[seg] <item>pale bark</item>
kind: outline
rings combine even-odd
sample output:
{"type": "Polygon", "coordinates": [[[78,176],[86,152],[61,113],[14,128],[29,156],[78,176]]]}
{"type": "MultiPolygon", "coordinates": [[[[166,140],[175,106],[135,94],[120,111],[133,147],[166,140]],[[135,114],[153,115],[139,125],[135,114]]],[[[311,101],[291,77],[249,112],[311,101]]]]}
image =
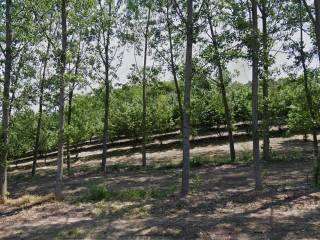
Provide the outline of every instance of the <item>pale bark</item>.
{"type": "Polygon", "coordinates": [[[142,166],[146,166],[146,149],[147,121],[147,112],[146,114],[147,108],[146,89],[147,80],[146,77],[147,57],[148,45],[148,41],[149,29],[151,12],[151,8],[149,6],[145,35],[144,57],[143,76],[142,83],[143,109],[142,128],[142,166]]]}
{"type": "MultiPolygon", "coordinates": [[[[105,45],[104,46],[104,72],[105,74],[104,79],[105,88],[104,109],[104,121],[103,140],[103,147],[101,169],[104,174],[106,174],[107,150],[107,146],[109,139],[109,116],[110,94],[110,78],[109,80],[110,64],[109,52],[110,42],[111,28],[110,26],[109,26],[106,34],[104,28],[103,31],[103,36],[105,45]]],[[[112,9],[111,0],[108,5],[108,14],[111,19],[112,12],[112,9]]]]}
{"type": "Polygon", "coordinates": [[[187,14],[186,31],[187,31],[186,35],[187,39],[186,44],[186,57],[185,72],[184,95],[183,118],[183,149],[182,184],[182,192],[181,190],[183,196],[187,195],[189,191],[189,186],[190,164],[190,109],[191,111],[190,104],[191,93],[192,71],[192,59],[193,37],[193,0],[187,0],[187,14]]]}
{"type": "Polygon", "coordinates": [[[209,14],[208,15],[208,21],[210,29],[212,43],[214,47],[216,55],[216,62],[218,69],[219,89],[220,87],[221,94],[223,101],[225,116],[225,120],[227,124],[227,127],[229,140],[230,158],[233,163],[236,159],[236,155],[234,145],[234,139],[233,134],[231,117],[229,105],[227,97],[227,95],[223,73],[223,67],[221,61],[218,45],[214,31],[213,27],[212,20],[209,14]]]}
{"type": "Polygon", "coordinates": [[[270,160],[270,136],[269,132],[270,128],[269,111],[269,55],[268,36],[267,13],[266,0],[262,1],[262,6],[261,8],[263,28],[262,40],[263,54],[262,52],[263,58],[263,74],[262,72],[263,88],[263,158],[266,162],[270,160]]]}
{"type": "Polygon", "coordinates": [[[64,114],[65,82],[64,78],[66,62],[67,38],[67,27],[66,20],[67,16],[66,7],[66,0],[61,0],[61,16],[62,34],[61,43],[62,41],[62,46],[60,64],[60,81],[59,104],[59,124],[58,145],[58,149],[57,168],[55,188],[55,195],[57,200],[63,200],[62,188],[63,168],[63,161],[64,153],[63,155],[64,147],[64,121],[65,119],[64,114]]]}
{"type": "Polygon", "coordinates": [[[252,24],[254,37],[251,39],[253,40],[252,45],[252,76],[252,127],[253,149],[254,172],[255,188],[258,191],[262,189],[261,165],[260,154],[259,137],[258,114],[258,70],[259,60],[258,53],[259,55],[258,28],[257,2],[256,0],[252,0],[252,24]]]}
{"type": "Polygon", "coordinates": [[[9,125],[10,91],[10,87],[12,64],[12,0],[6,0],[6,8],[5,12],[6,20],[6,39],[5,62],[5,73],[3,86],[2,119],[1,146],[0,159],[0,201],[6,200],[7,194],[7,160],[8,156],[9,134],[9,125]]]}

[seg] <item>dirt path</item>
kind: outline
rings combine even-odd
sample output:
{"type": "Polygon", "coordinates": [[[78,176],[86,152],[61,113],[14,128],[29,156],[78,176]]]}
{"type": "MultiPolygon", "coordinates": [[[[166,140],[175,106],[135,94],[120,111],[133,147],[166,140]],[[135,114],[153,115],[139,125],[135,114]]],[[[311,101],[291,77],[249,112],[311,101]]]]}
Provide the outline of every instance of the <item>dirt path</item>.
{"type": "MultiPolygon", "coordinates": [[[[218,167],[208,166],[191,169],[191,184],[193,193],[185,199],[180,199],[179,195],[180,169],[149,170],[145,171],[119,171],[111,172],[106,179],[85,167],[97,168],[100,161],[80,162],[75,166],[76,172],[73,177],[65,179],[65,191],[69,197],[63,202],[50,202],[35,206],[12,215],[4,215],[0,217],[0,239],[7,239],[289,239],[320,239],[320,192],[312,187],[310,176],[312,163],[308,158],[313,145],[309,142],[303,142],[301,137],[272,138],[272,148],[279,153],[301,155],[301,161],[289,161],[271,163],[263,165],[265,190],[257,195],[253,190],[252,171],[251,165],[226,165],[218,167]],[[166,189],[172,187],[176,189],[174,193],[163,199],[153,199],[139,201],[129,200],[89,203],[75,203],[71,200],[79,195],[91,186],[102,183],[112,189],[140,189],[153,188],[166,189]]],[[[52,168],[42,168],[39,176],[32,180],[25,178],[23,172],[17,172],[11,173],[16,183],[11,182],[11,191],[14,197],[29,193],[45,194],[52,191],[54,177],[52,168]]],[[[148,155],[150,164],[178,161],[182,155],[179,150],[173,149],[162,153],[153,153],[148,155]]],[[[192,155],[225,155],[229,149],[227,143],[216,146],[211,145],[203,146],[197,146],[192,149],[192,155]]],[[[139,155],[132,155],[128,157],[111,158],[113,163],[118,160],[134,164],[140,161],[139,155]]],[[[252,145],[248,142],[235,144],[238,152],[249,150],[252,145]]],[[[0,215],[9,210],[5,206],[0,206],[0,215]]]]}

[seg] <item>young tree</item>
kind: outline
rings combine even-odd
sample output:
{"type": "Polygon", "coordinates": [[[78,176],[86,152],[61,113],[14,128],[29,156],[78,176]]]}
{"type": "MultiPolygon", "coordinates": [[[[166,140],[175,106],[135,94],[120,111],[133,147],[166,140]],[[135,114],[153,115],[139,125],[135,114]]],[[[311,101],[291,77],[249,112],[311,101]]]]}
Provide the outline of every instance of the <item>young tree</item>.
{"type": "Polygon", "coordinates": [[[97,72],[101,71],[100,66],[101,64],[104,72],[102,77],[104,84],[104,115],[103,120],[104,124],[102,142],[103,141],[101,170],[106,173],[107,152],[109,137],[109,125],[110,103],[110,96],[112,85],[112,76],[116,77],[117,71],[122,61],[123,50],[120,54],[118,51],[120,47],[124,45],[125,41],[126,21],[123,16],[121,5],[122,1],[103,1],[99,0],[98,2],[96,18],[95,31],[97,41],[96,46],[99,58],[97,64],[97,72]]]}
{"type": "Polygon", "coordinates": [[[168,1],[166,8],[166,23],[168,35],[169,48],[170,54],[170,66],[174,81],[177,99],[179,109],[180,117],[180,125],[181,133],[183,132],[182,128],[183,124],[183,110],[181,94],[178,80],[177,69],[177,65],[175,61],[174,50],[173,42],[172,37],[172,26],[173,24],[172,19],[170,15],[170,6],[168,1]]]}
{"type": "Polygon", "coordinates": [[[63,168],[63,164],[64,132],[64,119],[65,121],[64,113],[64,109],[65,87],[65,81],[64,77],[66,65],[67,38],[67,21],[66,0],[61,0],[61,22],[62,30],[61,41],[62,45],[60,63],[59,61],[60,69],[60,81],[59,104],[59,124],[58,147],[57,170],[56,176],[55,193],[56,199],[60,200],[63,198],[62,189],[63,168]]]}
{"type": "Polygon", "coordinates": [[[10,95],[9,97],[10,91],[11,74],[12,64],[12,0],[6,0],[5,12],[6,26],[6,37],[5,60],[5,73],[3,87],[2,110],[2,121],[0,153],[0,200],[5,200],[7,196],[7,159],[8,155],[9,135],[9,111],[10,105],[9,107],[10,95]]]}
{"type": "Polygon", "coordinates": [[[34,149],[34,155],[32,169],[32,176],[35,176],[36,170],[37,160],[39,152],[40,140],[41,129],[42,125],[43,107],[44,90],[45,82],[49,56],[51,45],[50,41],[48,41],[47,44],[46,52],[44,56],[42,74],[39,85],[40,83],[39,91],[40,89],[39,95],[40,93],[39,100],[39,108],[36,131],[34,149]]]}
{"type": "Polygon", "coordinates": [[[253,150],[254,171],[255,189],[258,190],[262,190],[261,167],[260,153],[259,136],[258,113],[258,90],[259,92],[258,84],[259,78],[258,80],[259,70],[259,42],[258,37],[259,39],[258,19],[257,8],[258,8],[256,0],[251,0],[252,6],[251,5],[252,11],[252,37],[251,41],[252,67],[252,128],[253,150]]]}
{"type": "Polygon", "coordinates": [[[314,176],[315,184],[319,184],[320,180],[320,159],[318,145],[318,124],[317,122],[318,116],[315,105],[315,102],[312,91],[312,85],[310,79],[310,74],[309,70],[307,66],[308,59],[310,60],[311,56],[307,52],[305,48],[305,37],[304,33],[305,15],[302,6],[304,2],[306,8],[308,9],[309,17],[313,16],[308,7],[308,6],[304,0],[298,0],[299,7],[299,11],[298,20],[296,21],[296,25],[290,27],[294,28],[298,28],[300,36],[300,41],[296,42],[295,40],[291,39],[293,43],[291,45],[293,51],[297,51],[299,53],[296,57],[295,66],[301,66],[303,71],[303,83],[304,93],[306,100],[306,111],[308,112],[311,124],[310,128],[312,133],[313,141],[313,149],[315,161],[314,172],[314,176]]]}
{"type": "Polygon", "coordinates": [[[151,12],[151,6],[148,6],[148,12],[146,25],[144,39],[145,37],[144,50],[144,62],[143,69],[142,88],[143,108],[142,127],[142,166],[146,166],[146,142],[147,118],[147,108],[146,89],[147,81],[146,76],[147,66],[148,46],[149,31],[151,12]]]}
{"type": "Polygon", "coordinates": [[[186,49],[185,72],[184,93],[183,116],[183,149],[182,184],[182,195],[187,195],[189,191],[190,154],[190,102],[191,92],[192,70],[192,62],[193,40],[193,26],[194,22],[193,15],[193,0],[187,0],[187,18],[185,19],[186,25],[186,49]]]}
{"type": "MultiPolygon", "coordinates": [[[[228,58],[223,55],[229,55],[235,58],[237,53],[236,47],[233,47],[231,51],[225,50],[221,45],[226,44],[230,47],[229,45],[231,41],[228,37],[229,35],[233,36],[230,31],[226,31],[222,26],[221,29],[222,32],[220,36],[224,36],[223,39],[226,39],[224,43],[219,43],[218,40],[219,36],[215,30],[215,26],[219,25],[218,20],[215,23],[213,19],[214,17],[212,13],[214,12],[210,7],[207,2],[205,18],[207,22],[209,27],[209,31],[208,35],[210,39],[210,45],[204,51],[203,58],[213,64],[217,69],[217,75],[218,81],[216,82],[220,90],[223,102],[224,110],[225,120],[227,127],[229,139],[230,157],[231,161],[235,161],[236,157],[234,145],[234,142],[232,126],[232,118],[227,96],[225,73],[226,66],[228,58]],[[224,54],[220,53],[224,50],[224,54]]],[[[217,8],[219,12],[222,12],[222,5],[218,1],[213,8],[217,8]]]]}
{"type": "Polygon", "coordinates": [[[260,9],[262,17],[262,29],[263,27],[262,36],[262,61],[263,69],[262,76],[263,84],[262,82],[263,92],[263,158],[266,162],[270,160],[270,145],[269,130],[270,126],[269,117],[269,104],[268,100],[269,96],[269,67],[270,63],[269,50],[269,46],[268,23],[268,18],[269,10],[268,5],[266,0],[259,1],[261,5],[260,9]]]}

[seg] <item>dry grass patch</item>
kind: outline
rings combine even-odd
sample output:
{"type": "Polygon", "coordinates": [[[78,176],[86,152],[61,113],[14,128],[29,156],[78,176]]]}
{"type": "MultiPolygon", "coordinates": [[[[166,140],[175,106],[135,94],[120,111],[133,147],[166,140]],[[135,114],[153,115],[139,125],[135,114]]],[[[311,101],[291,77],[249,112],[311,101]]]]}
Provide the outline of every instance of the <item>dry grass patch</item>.
{"type": "Polygon", "coordinates": [[[25,207],[31,205],[40,204],[46,202],[51,202],[55,199],[53,194],[49,194],[44,196],[32,195],[26,194],[28,195],[25,195],[16,199],[7,199],[4,204],[10,207],[14,207],[19,208],[25,207]]]}

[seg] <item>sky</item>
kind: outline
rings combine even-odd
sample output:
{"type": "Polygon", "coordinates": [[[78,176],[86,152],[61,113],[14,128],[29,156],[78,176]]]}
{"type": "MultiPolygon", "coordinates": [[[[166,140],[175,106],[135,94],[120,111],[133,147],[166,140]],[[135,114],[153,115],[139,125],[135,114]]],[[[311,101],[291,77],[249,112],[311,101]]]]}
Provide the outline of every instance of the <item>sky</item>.
{"type": "MultiPolygon", "coordinates": [[[[251,67],[249,61],[240,60],[236,60],[228,64],[228,70],[232,73],[234,73],[233,81],[244,83],[251,81],[251,67]]],[[[273,70],[279,70],[274,74],[274,78],[286,77],[287,75],[286,71],[282,70],[283,66],[293,65],[293,60],[288,59],[288,55],[285,53],[276,51],[282,46],[283,42],[281,42],[274,47],[271,53],[272,54],[278,53],[275,56],[275,62],[272,67],[273,70]]],[[[119,80],[116,81],[124,84],[127,80],[127,77],[130,72],[131,65],[135,63],[134,55],[133,51],[125,51],[123,58],[123,65],[119,68],[118,73],[119,80]]],[[[316,56],[310,64],[309,67],[314,68],[319,67],[319,63],[316,56]]],[[[306,49],[311,49],[312,45],[309,37],[305,36],[306,45],[306,49]]],[[[140,68],[143,66],[143,59],[141,56],[136,58],[138,64],[140,68]]],[[[164,75],[165,80],[173,80],[169,72],[164,75]]],[[[149,66],[153,65],[153,60],[151,56],[149,56],[149,66]]],[[[301,73],[300,69],[296,69],[297,73],[301,73]]]]}

